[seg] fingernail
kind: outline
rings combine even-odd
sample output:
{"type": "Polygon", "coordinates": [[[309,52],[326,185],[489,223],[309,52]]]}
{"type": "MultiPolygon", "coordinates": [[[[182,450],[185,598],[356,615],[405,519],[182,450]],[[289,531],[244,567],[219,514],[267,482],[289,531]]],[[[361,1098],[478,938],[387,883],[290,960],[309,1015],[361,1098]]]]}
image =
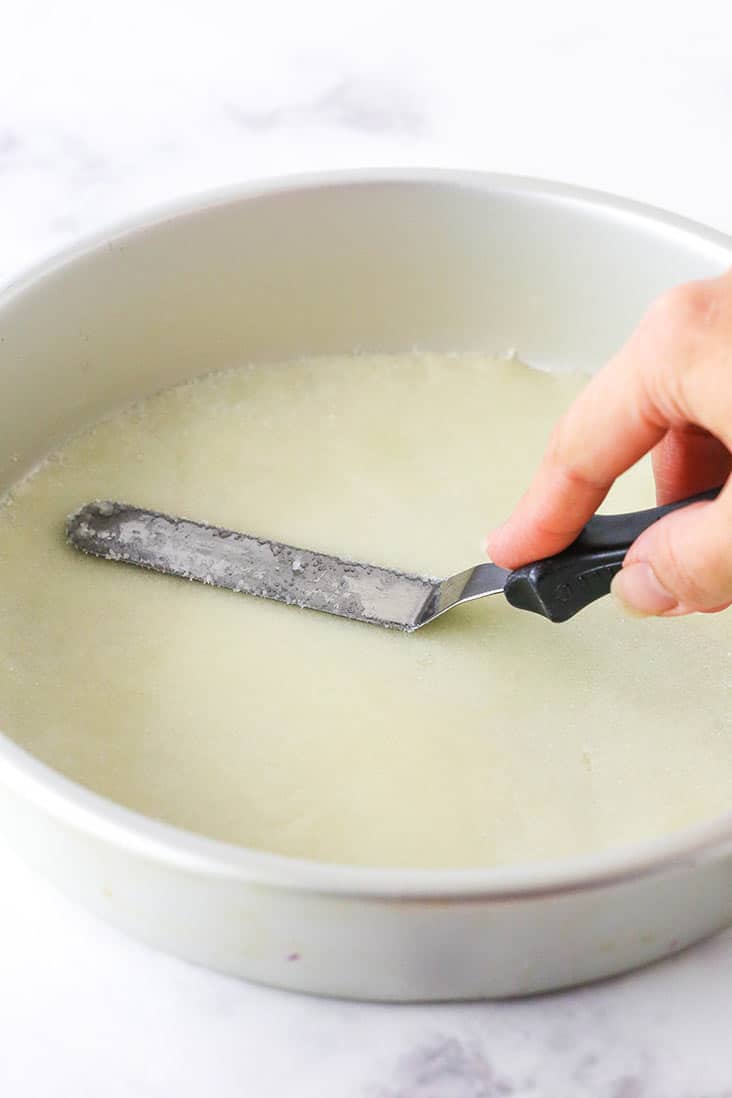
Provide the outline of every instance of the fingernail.
{"type": "Polygon", "coordinates": [[[623,568],[612,580],[611,593],[626,612],[636,616],[645,616],[658,615],[669,611],[677,606],[677,599],[661,584],[650,565],[644,561],[623,568]]]}

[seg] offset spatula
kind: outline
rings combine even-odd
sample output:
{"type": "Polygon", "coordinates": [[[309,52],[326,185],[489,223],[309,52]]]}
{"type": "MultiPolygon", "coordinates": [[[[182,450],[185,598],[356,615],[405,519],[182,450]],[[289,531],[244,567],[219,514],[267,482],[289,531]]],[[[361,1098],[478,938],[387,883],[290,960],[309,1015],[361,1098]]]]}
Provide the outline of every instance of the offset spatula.
{"type": "Polygon", "coordinates": [[[612,578],[619,571],[628,548],[640,533],[667,513],[697,501],[714,499],[719,488],[669,505],[635,513],[593,517],[572,545],[557,555],[537,561],[510,572],[488,562],[442,580],[412,575],[373,565],[357,563],[236,532],[115,502],[91,502],[67,520],[67,537],[71,545],[87,554],[309,609],[410,632],[416,630],[461,603],[502,592],[512,606],[544,616],[553,622],[563,622],[609,591],[612,578]]]}

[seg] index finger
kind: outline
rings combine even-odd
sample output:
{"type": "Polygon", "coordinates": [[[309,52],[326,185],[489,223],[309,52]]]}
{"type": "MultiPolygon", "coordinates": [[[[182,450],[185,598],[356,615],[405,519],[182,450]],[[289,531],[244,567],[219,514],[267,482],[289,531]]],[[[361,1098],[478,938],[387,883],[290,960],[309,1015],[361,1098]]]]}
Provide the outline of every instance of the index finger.
{"type": "Polygon", "coordinates": [[[488,548],[492,559],[502,567],[511,568],[557,553],[571,542],[603,501],[615,479],[660,441],[670,424],[651,398],[646,371],[646,337],[640,331],[586,386],[557,425],[534,479],[509,520],[488,538],[488,548]]]}

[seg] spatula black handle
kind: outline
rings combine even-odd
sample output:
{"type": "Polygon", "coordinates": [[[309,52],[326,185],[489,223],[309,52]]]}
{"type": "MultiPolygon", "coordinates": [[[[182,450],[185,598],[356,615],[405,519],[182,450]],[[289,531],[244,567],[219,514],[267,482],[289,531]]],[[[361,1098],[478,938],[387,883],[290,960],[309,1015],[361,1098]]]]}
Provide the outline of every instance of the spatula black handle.
{"type": "Polygon", "coordinates": [[[554,622],[566,621],[595,600],[609,593],[612,579],[620,569],[628,549],[642,532],[665,515],[695,502],[715,499],[721,489],[716,488],[670,504],[643,511],[610,516],[596,515],[589,521],[575,541],[559,554],[526,565],[512,572],[507,579],[504,590],[505,597],[514,607],[539,614],[554,622]]]}

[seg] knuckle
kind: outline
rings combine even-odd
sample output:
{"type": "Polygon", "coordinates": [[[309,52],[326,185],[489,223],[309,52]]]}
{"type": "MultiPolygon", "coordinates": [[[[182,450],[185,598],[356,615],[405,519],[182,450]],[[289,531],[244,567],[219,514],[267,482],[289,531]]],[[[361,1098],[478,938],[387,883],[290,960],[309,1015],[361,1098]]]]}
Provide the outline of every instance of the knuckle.
{"type": "Polygon", "coordinates": [[[565,415],[555,427],[547,448],[548,463],[559,473],[564,481],[570,486],[606,491],[610,485],[606,480],[602,480],[593,470],[582,447],[578,445],[576,432],[570,415],[565,415]]]}
{"type": "Polygon", "coordinates": [[[646,320],[651,324],[675,335],[681,332],[693,332],[706,325],[716,303],[717,293],[711,281],[696,281],[679,285],[663,293],[651,306],[646,315],[646,320]]]}
{"type": "Polygon", "coordinates": [[[729,364],[714,351],[720,342],[720,325],[725,311],[724,290],[719,279],[685,283],[668,291],[655,301],[648,311],[641,326],[651,352],[645,380],[652,405],[658,407],[673,424],[700,417],[702,426],[710,426],[706,421],[720,402],[728,406],[726,377],[729,373],[729,364]],[[724,383],[719,387],[714,380],[721,367],[725,375],[724,383]],[[714,393],[714,399],[710,407],[710,396],[714,393]]]}

